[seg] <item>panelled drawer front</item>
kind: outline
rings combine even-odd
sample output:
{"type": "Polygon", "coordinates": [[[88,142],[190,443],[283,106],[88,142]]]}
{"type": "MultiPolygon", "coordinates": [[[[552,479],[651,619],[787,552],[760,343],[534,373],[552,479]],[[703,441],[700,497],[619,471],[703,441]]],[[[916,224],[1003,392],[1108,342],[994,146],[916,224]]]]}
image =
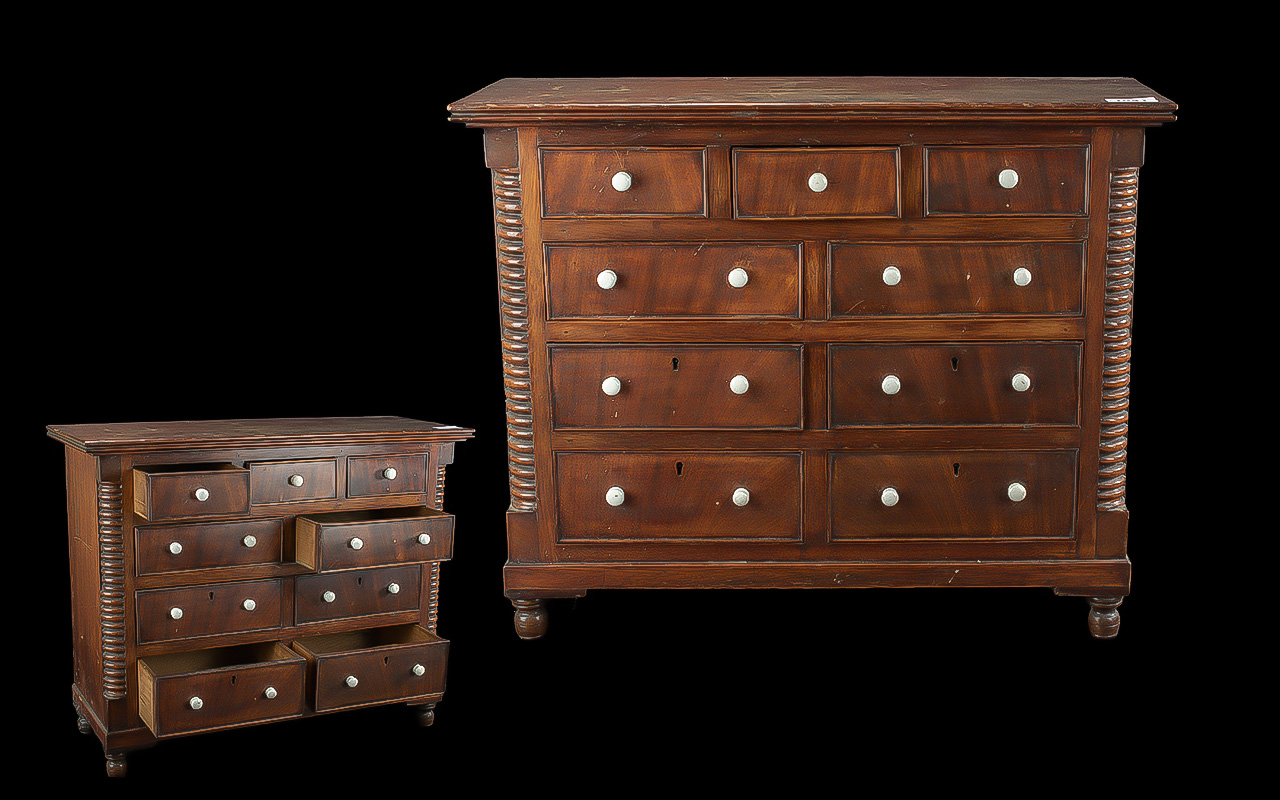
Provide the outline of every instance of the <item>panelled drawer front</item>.
{"type": "Polygon", "coordinates": [[[1086,214],[1088,148],[1076,146],[1050,147],[925,147],[926,214],[987,215],[1058,215],[1081,216],[1086,214]]]}
{"type": "Polygon", "coordinates": [[[703,243],[699,244],[646,244],[550,245],[546,249],[550,317],[747,316],[769,316],[798,317],[801,258],[799,243],[703,243]]]}
{"type": "Polygon", "coordinates": [[[176,466],[134,467],[135,512],[148,521],[225,515],[247,515],[249,510],[249,470],[231,465],[206,464],[182,467],[176,466]]]}
{"type": "Polygon", "coordinates": [[[553,418],[556,428],[799,428],[802,420],[801,350],[797,345],[705,346],[557,346],[550,348],[553,418]]]}
{"type": "Polygon", "coordinates": [[[140,591],[136,595],[138,641],[145,642],[181,639],[200,636],[276,628],[281,627],[281,581],[276,580],[234,582],[178,588],[140,591]]]}
{"type": "Polygon", "coordinates": [[[899,152],[897,148],[868,147],[862,148],[758,149],[734,149],[733,156],[734,212],[737,218],[856,217],[899,217],[899,152]]]}
{"type": "Polygon", "coordinates": [[[308,661],[316,711],[325,711],[395,701],[402,701],[442,693],[445,688],[449,642],[416,625],[408,625],[297,639],[293,645],[308,661]]]}
{"type": "Polygon", "coordinates": [[[544,217],[588,216],[706,216],[706,168],[704,148],[647,148],[643,149],[544,149],[540,151],[542,183],[542,207],[544,217]]]}
{"type": "Polygon", "coordinates": [[[139,716],[157,738],[300,716],[304,709],[306,660],[278,642],[153,656],[138,660],[139,716]]]}
{"type": "Polygon", "coordinates": [[[1075,451],[967,451],[950,453],[924,452],[871,453],[837,452],[830,455],[831,536],[835,540],[878,538],[1048,538],[1073,536],[1077,455],[1075,451]]]}
{"type": "Polygon", "coordinates": [[[622,453],[559,452],[555,459],[557,503],[560,541],[659,540],[794,540],[800,536],[801,458],[798,453],[737,454],[695,452],[622,453]]]}
{"type": "Polygon", "coordinates": [[[1074,343],[1004,343],[996,344],[912,345],[830,345],[830,420],[833,427],[879,425],[942,424],[1078,424],[1079,413],[1081,345],[1074,343]]]}
{"type": "Polygon", "coordinates": [[[977,314],[1082,314],[1084,246],[1081,242],[995,242],[865,243],[835,242],[830,247],[831,312],[833,317],[892,315],[977,314]]]}
{"type": "Polygon", "coordinates": [[[337,474],[336,460],[326,459],[280,462],[262,462],[249,464],[251,501],[254,505],[336,498],[337,474]]]}
{"type": "Polygon", "coordinates": [[[298,624],[384,613],[413,610],[419,608],[421,565],[406,566],[301,576],[295,580],[295,619],[298,624]]]}
{"type": "Polygon", "coordinates": [[[324,571],[428,561],[449,560],[452,556],[454,516],[429,508],[409,508],[299,516],[295,521],[297,561],[313,569],[324,571]]]}
{"type": "Polygon", "coordinates": [[[426,454],[349,457],[347,461],[348,479],[347,493],[349,497],[356,497],[426,492],[428,485],[428,460],[426,454]]]}
{"type": "Polygon", "coordinates": [[[135,555],[139,575],[197,569],[278,563],[282,555],[283,519],[259,519],[224,523],[206,523],[176,526],[148,526],[136,528],[135,555]]]}

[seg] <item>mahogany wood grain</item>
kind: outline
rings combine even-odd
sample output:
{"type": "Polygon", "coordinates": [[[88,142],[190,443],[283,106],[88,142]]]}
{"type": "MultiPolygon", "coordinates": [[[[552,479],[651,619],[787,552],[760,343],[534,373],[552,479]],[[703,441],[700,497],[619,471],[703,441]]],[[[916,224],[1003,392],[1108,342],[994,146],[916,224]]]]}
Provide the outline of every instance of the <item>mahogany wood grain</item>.
{"type": "Polygon", "coordinates": [[[279,564],[282,558],[284,521],[278,517],[253,520],[219,523],[135,527],[135,557],[138,575],[261,564],[279,564]]]}
{"type": "Polygon", "coordinates": [[[412,700],[444,693],[449,643],[417,625],[406,625],[300,638],[294,646],[307,660],[309,686],[316,699],[316,711],[326,711],[356,707],[396,700],[412,700]]]}
{"type": "Polygon", "coordinates": [[[297,544],[295,557],[299,563],[322,572],[353,568],[447,560],[452,557],[454,516],[429,508],[413,507],[403,510],[384,510],[306,515],[297,517],[295,523],[297,544]]]}
{"type": "Polygon", "coordinates": [[[733,156],[734,209],[737,218],[815,217],[899,217],[899,177],[897,148],[801,148],[797,149],[734,149],[733,156]],[[814,174],[823,175],[823,189],[815,190],[808,183],[814,174]]]}
{"type": "Polygon", "coordinates": [[[418,455],[396,455],[388,455],[351,457],[347,458],[347,497],[358,497],[392,494],[418,493],[426,491],[434,476],[429,473],[428,457],[424,454],[418,455]],[[394,477],[387,477],[387,469],[395,470],[394,477]]]}
{"type": "Polygon", "coordinates": [[[214,464],[188,467],[175,466],[133,469],[134,513],[143,518],[153,521],[210,516],[244,514],[249,511],[249,470],[229,464],[214,464]],[[197,493],[202,491],[207,493],[205,500],[200,500],[197,493]]]}
{"type": "Polygon", "coordinates": [[[319,499],[331,499],[336,497],[337,483],[337,466],[335,458],[317,460],[249,463],[250,503],[257,505],[319,499]]]}
{"type": "Polygon", "coordinates": [[[926,214],[981,215],[1068,215],[1083,216],[1086,212],[1087,163],[1088,149],[1081,147],[927,147],[924,153],[926,214]],[[1016,171],[1017,183],[1011,188],[1002,187],[998,179],[1001,172],[1010,169],[1016,171]]]}
{"type": "Polygon", "coordinates": [[[281,597],[283,584],[279,579],[152,590],[137,592],[137,641],[142,642],[181,639],[225,633],[279,628],[282,624],[281,597]],[[244,606],[246,601],[252,601],[254,607],[250,609],[244,606]]]}
{"type": "Polygon", "coordinates": [[[581,150],[548,148],[541,151],[543,183],[542,208],[544,216],[616,216],[620,215],[705,216],[707,208],[705,151],[701,148],[581,150]],[[612,185],[613,175],[623,172],[630,176],[630,187],[620,191],[612,185]]]}
{"type": "Polygon", "coordinates": [[[301,624],[371,615],[419,608],[421,571],[421,564],[299,576],[294,582],[295,622],[301,624]],[[324,599],[327,592],[332,592],[332,600],[324,599]]]}

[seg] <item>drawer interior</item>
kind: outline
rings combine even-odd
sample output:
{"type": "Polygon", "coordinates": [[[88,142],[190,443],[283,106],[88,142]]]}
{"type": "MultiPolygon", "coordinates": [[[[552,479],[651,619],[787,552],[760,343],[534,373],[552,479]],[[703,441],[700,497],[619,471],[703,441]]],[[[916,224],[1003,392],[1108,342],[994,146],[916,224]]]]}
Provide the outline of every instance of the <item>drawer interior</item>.
{"type": "Polygon", "coordinates": [[[446,641],[416,624],[409,624],[303,637],[295,640],[294,646],[314,656],[322,656],[356,652],[377,648],[400,645],[427,644],[446,641]]]}

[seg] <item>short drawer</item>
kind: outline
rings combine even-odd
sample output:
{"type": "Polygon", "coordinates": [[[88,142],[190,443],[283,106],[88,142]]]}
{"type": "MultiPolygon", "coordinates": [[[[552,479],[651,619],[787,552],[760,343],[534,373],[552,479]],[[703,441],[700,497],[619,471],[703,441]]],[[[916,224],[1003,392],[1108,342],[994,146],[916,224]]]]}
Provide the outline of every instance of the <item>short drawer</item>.
{"type": "Polygon", "coordinates": [[[156,521],[165,519],[228,515],[246,515],[249,510],[249,470],[229,464],[198,464],[137,467],[133,468],[135,513],[147,520],[156,521]]]}
{"type": "Polygon", "coordinates": [[[427,454],[417,454],[374,456],[352,456],[347,459],[347,497],[358,497],[426,492],[428,488],[428,461],[427,454]]]}
{"type": "Polygon", "coordinates": [[[896,217],[900,216],[899,195],[899,152],[897,147],[846,148],[734,149],[733,156],[734,212],[737,218],[875,217],[896,217]]]}
{"type": "Polygon", "coordinates": [[[256,519],[245,521],[165,526],[143,526],[135,529],[135,557],[139,575],[233,566],[278,563],[282,556],[283,519],[256,519]]]}
{"type": "Polygon", "coordinates": [[[799,428],[802,420],[801,347],[788,345],[710,346],[561,346],[550,348],[553,424],[558,428],[799,428]]]}
{"type": "Polygon", "coordinates": [[[833,540],[932,538],[1060,538],[1073,536],[1077,458],[1076,451],[966,451],[958,452],[908,452],[872,453],[836,452],[830,454],[830,529],[833,540]]]}
{"type": "Polygon", "coordinates": [[[555,465],[559,534],[562,541],[679,540],[794,540],[800,536],[801,484],[801,456],[797,453],[730,454],[697,452],[601,453],[557,452],[555,465]]]}
{"type": "Polygon", "coordinates": [[[1082,313],[1084,246],[1081,242],[933,242],[927,243],[835,242],[830,247],[831,316],[846,317],[889,315],[1001,314],[1078,314],[1082,313]]]}
{"type": "Polygon", "coordinates": [[[1055,215],[1082,216],[1086,214],[1088,148],[1076,146],[1046,146],[1042,147],[926,147],[925,152],[926,214],[982,215],[1055,215]]]}
{"type": "Polygon", "coordinates": [[[275,462],[261,462],[248,464],[250,475],[250,502],[257,505],[336,498],[337,476],[336,459],[324,459],[275,462]]]}
{"type": "Polygon", "coordinates": [[[798,317],[801,258],[799,243],[703,243],[699,244],[653,244],[551,245],[546,248],[549,312],[551,317],[752,316],[798,317]]]}
{"type": "Polygon", "coordinates": [[[325,711],[397,701],[405,701],[442,694],[445,688],[449,642],[418,625],[402,625],[351,632],[298,638],[293,644],[294,649],[306,659],[310,689],[316,711],[325,711]]]}
{"type": "Polygon", "coordinates": [[[426,507],[400,508],[298,516],[295,522],[296,544],[295,559],[313,570],[325,571],[407,563],[447,560],[452,557],[454,516],[426,507]]]}
{"type": "Polygon", "coordinates": [[[295,579],[295,619],[298,624],[345,618],[414,610],[419,608],[421,565],[414,565],[302,576],[295,579]]]}
{"type": "Polygon", "coordinates": [[[160,738],[300,716],[304,711],[306,679],[306,660],[279,642],[257,644],[151,656],[138,660],[138,715],[155,736],[160,738]]]}
{"type": "Polygon", "coordinates": [[[136,596],[138,641],[145,642],[170,640],[281,627],[281,580],[231,582],[178,588],[140,591],[136,596]]]}
{"type": "Polygon", "coordinates": [[[1074,343],[1003,343],[999,344],[910,345],[831,345],[829,349],[830,424],[834,427],[853,426],[931,424],[1079,424],[1081,345],[1074,343]]]}
{"type": "Polygon", "coordinates": [[[706,171],[704,148],[580,149],[547,149],[540,150],[542,185],[542,210],[545,217],[588,216],[706,216],[706,171]]]}

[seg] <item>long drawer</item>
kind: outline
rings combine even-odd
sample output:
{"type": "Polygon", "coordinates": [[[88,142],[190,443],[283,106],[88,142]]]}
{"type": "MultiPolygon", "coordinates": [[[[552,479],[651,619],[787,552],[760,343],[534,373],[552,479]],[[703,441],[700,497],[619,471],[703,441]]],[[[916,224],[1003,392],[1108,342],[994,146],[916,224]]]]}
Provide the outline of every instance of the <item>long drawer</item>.
{"type": "Polygon", "coordinates": [[[282,625],[281,580],[243,581],[142,591],[136,594],[137,638],[140,642],[172,640],[227,633],[278,628],[282,625]]]}

